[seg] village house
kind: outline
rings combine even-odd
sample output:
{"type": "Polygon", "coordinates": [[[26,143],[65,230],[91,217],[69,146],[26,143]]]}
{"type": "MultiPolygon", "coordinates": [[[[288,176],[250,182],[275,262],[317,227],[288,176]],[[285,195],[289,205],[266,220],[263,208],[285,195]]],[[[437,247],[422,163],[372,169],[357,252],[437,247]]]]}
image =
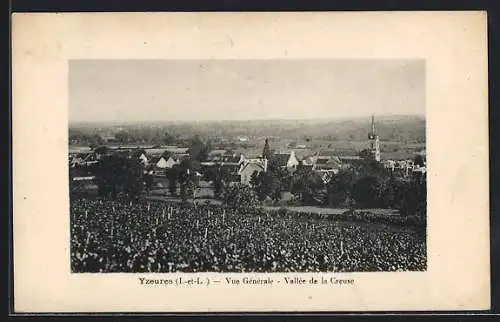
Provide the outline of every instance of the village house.
{"type": "Polygon", "coordinates": [[[104,134],[100,135],[101,140],[106,144],[109,144],[118,143],[118,141],[115,135],[111,133],[107,133],[109,134],[104,134]]]}
{"type": "Polygon", "coordinates": [[[343,156],[339,156],[339,158],[341,162],[342,165],[340,166],[343,168],[348,168],[357,165],[361,164],[365,161],[358,155],[341,155],[343,156]]]}
{"type": "Polygon", "coordinates": [[[235,154],[227,154],[222,156],[221,161],[223,164],[234,165],[238,165],[240,161],[241,158],[242,157],[235,154]]]}
{"type": "Polygon", "coordinates": [[[238,137],[239,142],[248,142],[249,140],[249,138],[245,136],[243,137],[238,137]]]}
{"type": "Polygon", "coordinates": [[[146,148],[145,151],[147,155],[152,156],[160,156],[164,154],[167,150],[166,148],[146,148]]]}
{"type": "Polygon", "coordinates": [[[201,163],[202,166],[210,167],[219,165],[230,173],[236,176],[238,172],[241,162],[243,155],[238,156],[237,154],[229,152],[225,150],[214,150],[210,152],[206,161],[201,163]]]}
{"type": "Polygon", "coordinates": [[[166,168],[172,169],[170,168],[172,168],[176,165],[180,164],[181,159],[180,157],[176,155],[171,155],[166,161],[166,168]]]}
{"type": "Polygon", "coordinates": [[[149,162],[148,158],[147,157],[144,153],[141,153],[141,155],[139,157],[140,162],[145,166],[148,166],[149,162]]]}
{"type": "Polygon", "coordinates": [[[267,171],[268,161],[267,159],[260,158],[256,159],[242,159],[241,164],[238,174],[240,176],[240,180],[241,184],[249,185],[253,174],[256,172],[258,173],[267,171]]]}
{"type": "Polygon", "coordinates": [[[304,157],[300,162],[301,166],[304,167],[308,168],[312,170],[315,164],[316,160],[316,156],[312,155],[311,155],[304,157]]]}
{"type": "Polygon", "coordinates": [[[273,160],[278,166],[282,168],[286,168],[288,171],[293,172],[295,171],[300,163],[300,162],[295,153],[296,152],[292,150],[292,151],[285,153],[276,153],[272,156],[273,160]]]}
{"type": "Polygon", "coordinates": [[[71,157],[69,161],[70,161],[70,167],[75,167],[85,165],[85,162],[82,157],[78,156],[75,156],[71,157]]]}
{"type": "Polygon", "coordinates": [[[149,163],[153,168],[153,174],[158,176],[162,176],[166,175],[167,164],[167,160],[162,156],[154,156],[150,159],[149,163]]]}
{"type": "Polygon", "coordinates": [[[210,162],[222,162],[223,157],[226,156],[227,152],[226,150],[219,149],[217,150],[213,150],[208,153],[207,160],[205,161],[210,162]]]}
{"type": "Polygon", "coordinates": [[[324,156],[318,155],[315,160],[314,164],[313,165],[313,170],[337,170],[341,168],[342,166],[342,162],[338,156],[324,156]]]}
{"type": "Polygon", "coordinates": [[[89,153],[78,153],[72,156],[70,156],[70,167],[83,166],[89,166],[94,164],[98,162],[99,158],[95,153],[91,152],[89,153]]]}
{"type": "Polygon", "coordinates": [[[404,176],[409,176],[413,174],[426,174],[426,163],[424,160],[424,165],[420,165],[416,164],[413,160],[407,159],[409,160],[383,160],[382,163],[385,168],[397,174],[404,176]]]}
{"type": "Polygon", "coordinates": [[[340,169],[321,169],[317,170],[314,170],[314,172],[318,174],[321,178],[324,184],[327,184],[334,176],[334,175],[338,174],[339,170],[340,169]]]}

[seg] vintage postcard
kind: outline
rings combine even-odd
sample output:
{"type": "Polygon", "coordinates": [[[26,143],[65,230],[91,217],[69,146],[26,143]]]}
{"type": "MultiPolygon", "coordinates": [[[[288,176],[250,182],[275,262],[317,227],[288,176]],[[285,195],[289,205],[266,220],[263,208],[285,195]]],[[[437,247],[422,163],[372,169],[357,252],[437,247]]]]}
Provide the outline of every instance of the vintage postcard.
{"type": "Polygon", "coordinates": [[[490,307],[487,76],[486,14],[482,12],[328,12],[319,13],[123,13],[17,14],[12,17],[13,59],[13,214],[15,312],[194,312],[486,310],[490,307]]]}

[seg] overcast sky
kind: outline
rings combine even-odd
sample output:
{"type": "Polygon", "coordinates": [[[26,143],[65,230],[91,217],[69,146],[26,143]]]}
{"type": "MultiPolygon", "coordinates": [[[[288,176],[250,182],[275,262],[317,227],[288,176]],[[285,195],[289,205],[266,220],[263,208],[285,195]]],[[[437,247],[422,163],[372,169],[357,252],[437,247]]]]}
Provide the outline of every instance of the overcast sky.
{"type": "Polygon", "coordinates": [[[80,60],[69,62],[69,122],[98,121],[132,122],[137,121],[181,121],[281,119],[309,119],[392,114],[401,115],[410,114],[425,115],[425,62],[421,60],[406,61],[397,60],[196,60],[80,60]]]}

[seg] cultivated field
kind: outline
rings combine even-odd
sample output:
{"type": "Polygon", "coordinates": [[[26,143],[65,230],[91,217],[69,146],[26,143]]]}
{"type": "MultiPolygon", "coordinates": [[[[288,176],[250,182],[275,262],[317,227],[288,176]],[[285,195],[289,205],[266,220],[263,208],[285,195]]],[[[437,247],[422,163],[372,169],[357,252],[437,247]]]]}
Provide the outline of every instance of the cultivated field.
{"type": "Polygon", "coordinates": [[[334,220],[336,217],[314,216],[297,216],[286,210],[275,211],[260,209],[231,209],[213,205],[174,204],[162,202],[146,201],[135,204],[125,202],[94,199],[77,199],[71,201],[71,266],[73,272],[297,272],[318,272],[325,271],[348,272],[399,271],[424,271],[427,267],[425,234],[410,227],[334,220]]]}

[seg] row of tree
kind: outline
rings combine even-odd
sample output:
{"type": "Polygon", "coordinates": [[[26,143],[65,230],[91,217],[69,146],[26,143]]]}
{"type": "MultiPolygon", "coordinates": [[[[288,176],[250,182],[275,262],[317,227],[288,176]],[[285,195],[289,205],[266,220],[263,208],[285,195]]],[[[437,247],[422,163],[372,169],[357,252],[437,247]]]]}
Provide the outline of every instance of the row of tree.
{"type": "MultiPolygon", "coordinates": [[[[341,170],[326,183],[318,173],[307,167],[299,167],[293,175],[278,165],[270,154],[267,172],[254,173],[250,182],[252,194],[260,202],[270,199],[276,203],[282,199],[283,192],[290,191],[302,205],[324,205],[332,207],[391,208],[398,209],[404,214],[425,214],[426,204],[426,184],[425,175],[406,179],[396,177],[379,163],[368,159],[358,165],[341,170]]],[[[116,198],[121,192],[133,198],[139,198],[142,194],[145,186],[148,191],[153,182],[152,178],[144,169],[138,158],[129,158],[115,154],[105,154],[95,168],[95,173],[99,189],[99,195],[116,198]]],[[[199,177],[195,174],[201,169],[199,160],[209,151],[209,145],[200,140],[193,140],[190,150],[190,158],[186,158],[167,172],[170,194],[175,197],[180,186],[180,197],[185,200],[192,196],[197,186],[199,177]]],[[[228,202],[238,190],[249,191],[248,187],[243,189],[237,185],[234,189],[230,183],[235,180],[229,169],[219,166],[203,169],[204,179],[213,183],[215,197],[228,202]]],[[[418,164],[422,160],[415,160],[418,164]]]]}
{"type": "Polygon", "coordinates": [[[261,201],[269,198],[276,203],[281,200],[284,191],[290,191],[302,205],[321,205],[334,207],[387,208],[399,209],[404,214],[425,214],[426,204],[426,175],[415,175],[409,178],[396,177],[393,172],[384,168],[380,163],[368,159],[357,165],[342,169],[325,183],[321,175],[307,167],[299,167],[295,173],[289,174],[281,168],[271,166],[267,172],[256,173],[252,176],[251,185],[257,197],[261,201]]]}

